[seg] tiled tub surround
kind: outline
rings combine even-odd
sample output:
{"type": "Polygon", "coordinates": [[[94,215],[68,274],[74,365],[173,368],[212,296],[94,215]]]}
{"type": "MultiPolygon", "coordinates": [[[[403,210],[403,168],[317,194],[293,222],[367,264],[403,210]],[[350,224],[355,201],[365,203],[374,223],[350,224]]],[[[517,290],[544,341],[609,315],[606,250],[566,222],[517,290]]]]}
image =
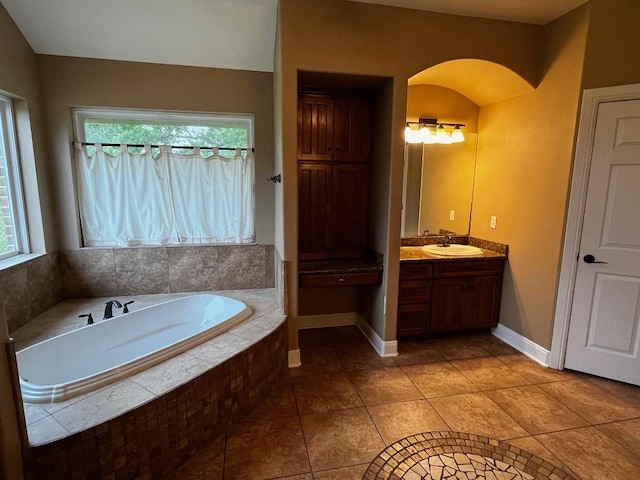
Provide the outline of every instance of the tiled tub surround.
{"type": "Polygon", "coordinates": [[[0,306],[4,311],[10,334],[65,298],[91,297],[207,291],[214,290],[272,288],[275,284],[276,252],[273,245],[194,245],[186,246],[124,248],[85,248],[77,250],[64,250],[43,255],[0,271],[0,289],[3,298],[0,306]]]}
{"type": "MultiPolygon", "coordinates": [[[[286,368],[286,317],[281,313],[275,288],[213,292],[241,300],[251,307],[254,313],[246,322],[225,333],[163,363],[94,392],[61,403],[38,405],[24,404],[31,446],[25,454],[25,467],[28,479],[47,478],[153,478],[176,467],[196,451],[204,443],[224,431],[230,421],[246,412],[261,400],[286,368]]],[[[95,310],[100,318],[104,299],[88,299],[64,302],[16,332],[16,349],[79,326],[75,313],[95,310]],[[56,323],[52,318],[63,311],[68,321],[56,323]]],[[[137,308],[169,298],[187,294],[129,297],[137,308]]]]}
{"type": "Polygon", "coordinates": [[[9,332],[12,332],[58,303],[62,300],[62,284],[59,263],[59,256],[58,252],[44,254],[26,262],[0,270],[0,288],[2,301],[0,306],[3,310],[9,332]]]}

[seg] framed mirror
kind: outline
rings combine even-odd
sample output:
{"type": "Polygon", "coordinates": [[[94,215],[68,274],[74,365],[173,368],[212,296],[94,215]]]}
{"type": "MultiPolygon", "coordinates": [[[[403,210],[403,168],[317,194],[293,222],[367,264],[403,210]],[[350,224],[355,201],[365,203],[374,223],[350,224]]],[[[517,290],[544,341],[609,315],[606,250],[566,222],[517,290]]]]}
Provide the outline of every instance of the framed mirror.
{"type": "Polygon", "coordinates": [[[465,142],[447,145],[435,144],[405,144],[405,155],[402,230],[402,237],[413,237],[428,234],[438,235],[446,233],[460,235],[469,235],[476,161],[477,133],[465,133],[465,142]]]}

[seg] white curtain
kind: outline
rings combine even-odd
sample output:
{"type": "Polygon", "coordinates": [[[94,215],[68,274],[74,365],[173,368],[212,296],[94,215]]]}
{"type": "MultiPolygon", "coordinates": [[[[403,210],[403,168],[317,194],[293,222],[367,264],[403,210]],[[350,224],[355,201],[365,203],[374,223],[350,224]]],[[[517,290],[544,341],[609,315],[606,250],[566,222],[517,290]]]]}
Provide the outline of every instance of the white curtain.
{"type": "Polygon", "coordinates": [[[151,147],[147,146],[142,154],[132,154],[123,144],[118,155],[108,155],[100,145],[96,145],[94,155],[89,155],[86,147],[76,146],[76,165],[81,219],[85,246],[124,246],[191,243],[250,243],[254,241],[254,159],[250,151],[244,158],[239,148],[231,159],[222,158],[215,149],[212,155],[204,159],[197,148],[190,156],[173,153],[170,146],[162,146],[154,157],[151,147]]]}

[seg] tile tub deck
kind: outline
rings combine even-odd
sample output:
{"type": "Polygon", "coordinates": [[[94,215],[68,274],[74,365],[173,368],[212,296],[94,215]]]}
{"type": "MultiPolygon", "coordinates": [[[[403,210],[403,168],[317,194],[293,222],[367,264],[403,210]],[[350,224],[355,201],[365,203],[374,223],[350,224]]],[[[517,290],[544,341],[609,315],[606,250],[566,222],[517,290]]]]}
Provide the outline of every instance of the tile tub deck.
{"type": "MultiPolygon", "coordinates": [[[[127,428],[128,422],[140,422],[136,418],[144,413],[147,432],[162,433],[157,429],[168,400],[183,405],[182,420],[192,418],[208,422],[204,431],[201,426],[197,438],[191,441],[188,426],[181,430],[178,453],[167,461],[154,462],[148,455],[143,463],[113,452],[87,469],[76,466],[67,451],[68,466],[58,468],[69,474],[83,470],[88,478],[99,471],[105,473],[112,466],[116,472],[114,458],[128,459],[121,467],[131,469],[131,474],[122,478],[147,478],[151,471],[157,472],[166,471],[182,462],[203,440],[224,429],[231,418],[256,404],[286,367],[286,336],[284,331],[285,317],[281,312],[275,289],[259,289],[205,292],[223,295],[243,301],[252,309],[253,315],[240,325],[169,360],[95,391],[62,402],[38,405],[24,404],[30,446],[25,463],[29,472],[30,456],[49,459],[40,463],[55,462],[50,454],[58,449],[57,444],[71,445],[75,436],[83,446],[87,437],[93,438],[106,429],[115,446],[122,442],[118,430],[127,428]]],[[[84,320],[76,317],[81,313],[93,312],[94,318],[100,319],[106,298],[66,300],[13,333],[17,350],[84,325],[84,320]]],[[[117,297],[121,300],[134,300],[131,310],[194,293],[117,297]]],[[[34,465],[29,478],[39,478],[38,473],[46,470],[34,465]]],[[[169,452],[171,447],[164,448],[158,443],[158,451],[169,452]]],[[[165,430],[171,430],[171,422],[167,420],[165,430]]],[[[186,423],[179,418],[174,424],[186,423]]],[[[144,441],[154,443],[149,436],[144,441]]],[[[135,450],[141,451],[139,441],[135,450]]],[[[78,458],[86,456],[84,451],[78,458]]]]}

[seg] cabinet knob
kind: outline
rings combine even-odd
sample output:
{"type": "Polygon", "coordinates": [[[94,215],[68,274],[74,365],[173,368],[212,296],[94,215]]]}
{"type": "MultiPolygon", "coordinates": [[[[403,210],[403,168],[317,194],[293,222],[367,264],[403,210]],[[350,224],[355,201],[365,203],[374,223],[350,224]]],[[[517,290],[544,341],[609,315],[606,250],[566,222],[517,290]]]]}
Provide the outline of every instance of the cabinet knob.
{"type": "Polygon", "coordinates": [[[348,280],[345,278],[339,278],[338,277],[337,282],[342,283],[346,282],[348,280]]]}
{"type": "Polygon", "coordinates": [[[332,150],[332,147],[328,147],[327,150],[329,152],[333,151],[332,150]]]}

